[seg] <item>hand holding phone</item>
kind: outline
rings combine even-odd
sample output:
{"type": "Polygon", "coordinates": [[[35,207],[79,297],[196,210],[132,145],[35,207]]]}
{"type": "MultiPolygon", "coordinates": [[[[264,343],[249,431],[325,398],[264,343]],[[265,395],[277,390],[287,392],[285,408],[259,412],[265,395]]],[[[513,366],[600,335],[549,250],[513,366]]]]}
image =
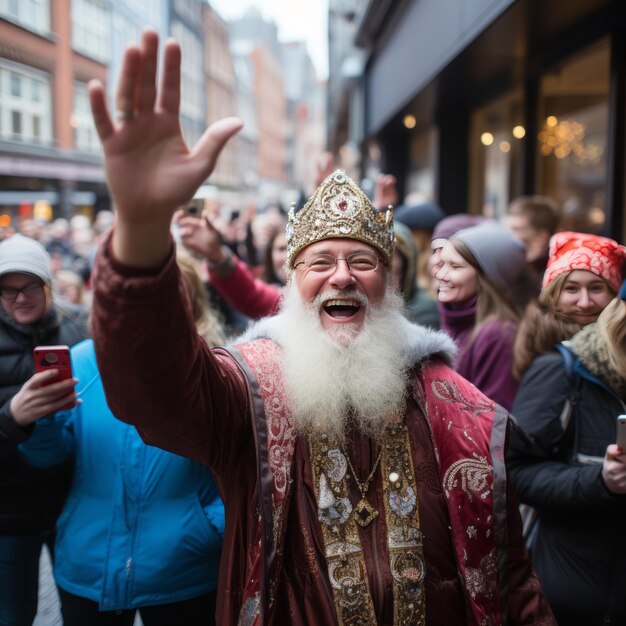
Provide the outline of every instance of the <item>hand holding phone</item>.
{"type": "MultiPolygon", "coordinates": [[[[65,345],[56,345],[54,346],[38,346],[34,348],[33,353],[35,365],[35,372],[42,372],[56,369],[59,373],[46,384],[50,384],[64,380],[73,378],[69,347],[65,345]]],[[[76,403],[72,402],[58,409],[61,410],[68,410],[74,407],[76,403]]]]}
{"type": "Polygon", "coordinates": [[[68,410],[74,407],[77,401],[74,388],[77,381],[72,376],[69,347],[65,346],[42,346],[34,349],[35,373],[25,382],[17,393],[11,398],[10,405],[11,415],[16,423],[21,426],[26,426],[41,418],[61,410],[68,410]]]}
{"type": "Polygon", "coordinates": [[[617,427],[616,444],[624,453],[626,456],[626,415],[619,415],[617,418],[617,427]]]}

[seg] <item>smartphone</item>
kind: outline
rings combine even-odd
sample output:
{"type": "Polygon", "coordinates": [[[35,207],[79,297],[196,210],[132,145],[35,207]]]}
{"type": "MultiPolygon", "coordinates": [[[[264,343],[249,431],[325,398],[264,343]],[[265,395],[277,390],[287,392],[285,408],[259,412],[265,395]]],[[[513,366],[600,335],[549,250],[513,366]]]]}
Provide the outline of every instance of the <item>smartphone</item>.
{"type": "Polygon", "coordinates": [[[618,446],[622,448],[626,453],[626,415],[622,414],[617,417],[617,431],[616,442],[618,446]]]}
{"type": "Polygon", "coordinates": [[[188,205],[185,210],[188,215],[196,217],[199,215],[199,210],[197,206],[193,205],[188,205]]]}
{"type": "MultiPolygon", "coordinates": [[[[41,372],[53,369],[58,369],[58,374],[49,384],[73,377],[71,365],[70,350],[67,345],[57,345],[53,346],[38,346],[33,349],[33,353],[36,372],[41,372]]],[[[75,405],[74,401],[62,407],[60,410],[71,410],[75,405]]]]}

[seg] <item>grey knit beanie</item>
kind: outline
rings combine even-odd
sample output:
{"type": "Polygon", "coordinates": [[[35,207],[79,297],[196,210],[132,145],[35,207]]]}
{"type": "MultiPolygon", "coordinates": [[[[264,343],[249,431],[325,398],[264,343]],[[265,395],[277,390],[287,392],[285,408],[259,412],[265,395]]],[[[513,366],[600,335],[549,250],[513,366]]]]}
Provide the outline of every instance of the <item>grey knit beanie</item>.
{"type": "Polygon", "coordinates": [[[498,288],[509,289],[522,272],[526,263],[526,253],[524,244],[513,236],[507,228],[495,222],[486,222],[479,225],[457,231],[451,238],[460,240],[467,245],[484,273],[498,288]]]}
{"type": "Polygon", "coordinates": [[[42,244],[33,239],[19,234],[15,234],[0,244],[0,276],[10,273],[24,273],[33,275],[39,278],[46,284],[50,285],[52,281],[52,276],[50,266],[50,256],[42,244]]]}

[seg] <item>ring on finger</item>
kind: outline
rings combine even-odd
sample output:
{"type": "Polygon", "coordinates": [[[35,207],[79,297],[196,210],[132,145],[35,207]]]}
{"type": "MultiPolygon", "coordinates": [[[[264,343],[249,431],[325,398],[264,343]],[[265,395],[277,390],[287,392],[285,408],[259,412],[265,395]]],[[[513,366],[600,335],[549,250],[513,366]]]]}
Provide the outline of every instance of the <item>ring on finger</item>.
{"type": "Polygon", "coordinates": [[[126,121],[124,122],[130,121],[134,118],[134,114],[132,110],[131,111],[123,110],[120,110],[116,111],[116,119],[119,121],[126,121]]]}

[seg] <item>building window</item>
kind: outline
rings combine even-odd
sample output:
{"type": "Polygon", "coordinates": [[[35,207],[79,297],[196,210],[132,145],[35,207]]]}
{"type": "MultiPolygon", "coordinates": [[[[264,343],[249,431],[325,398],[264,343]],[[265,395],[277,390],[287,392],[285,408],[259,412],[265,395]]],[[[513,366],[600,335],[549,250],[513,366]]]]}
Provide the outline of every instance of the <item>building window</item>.
{"type": "Polygon", "coordinates": [[[0,137],[5,140],[48,145],[52,143],[51,81],[49,75],[40,71],[3,60],[0,64],[0,137]]]}
{"type": "Polygon", "coordinates": [[[21,97],[21,83],[22,77],[18,74],[11,72],[10,76],[11,90],[11,95],[15,97],[21,97]]]}
{"type": "Polygon", "coordinates": [[[22,117],[20,111],[12,111],[11,114],[12,118],[12,122],[11,126],[12,130],[12,133],[15,138],[20,138],[22,130],[22,117]]]}
{"type": "Polygon", "coordinates": [[[101,148],[91,114],[89,102],[87,84],[80,82],[74,82],[73,110],[71,124],[74,130],[74,138],[75,148],[80,151],[95,153],[99,153],[101,148]]]}
{"type": "Polygon", "coordinates": [[[514,91],[474,111],[472,115],[470,137],[470,193],[469,210],[473,213],[480,213],[491,218],[498,218],[505,214],[509,203],[521,190],[520,172],[520,161],[522,150],[522,142],[527,132],[523,125],[522,96],[521,91],[514,91]]]}
{"type": "Polygon", "coordinates": [[[0,16],[19,24],[21,26],[38,33],[48,33],[50,30],[50,4],[49,0],[0,0],[0,16]]]}
{"type": "Polygon", "coordinates": [[[557,200],[562,208],[562,229],[589,232],[602,232],[605,221],[605,189],[607,174],[607,157],[610,75],[610,53],[608,40],[604,40],[571,57],[542,77],[540,89],[540,126],[537,145],[538,149],[538,191],[557,200]]]}
{"type": "Polygon", "coordinates": [[[191,144],[195,143],[199,138],[205,124],[204,103],[204,81],[203,52],[202,45],[198,37],[180,21],[175,21],[172,26],[172,36],[181,43],[182,56],[181,79],[181,114],[183,118],[183,127],[186,140],[191,144]],[[189,123],[185,123],[184,117],[188,118],[189,123]]]}
{"type": "Polygon", "coordinates": [[[105,3],[101,0],[73,0],[72,5],[72,45],[77,52],[104,63],[108,61],[110,52],[109,45],[110,38],[109,34],[110,30],[109,25],[110,15],[105,3]]]}

